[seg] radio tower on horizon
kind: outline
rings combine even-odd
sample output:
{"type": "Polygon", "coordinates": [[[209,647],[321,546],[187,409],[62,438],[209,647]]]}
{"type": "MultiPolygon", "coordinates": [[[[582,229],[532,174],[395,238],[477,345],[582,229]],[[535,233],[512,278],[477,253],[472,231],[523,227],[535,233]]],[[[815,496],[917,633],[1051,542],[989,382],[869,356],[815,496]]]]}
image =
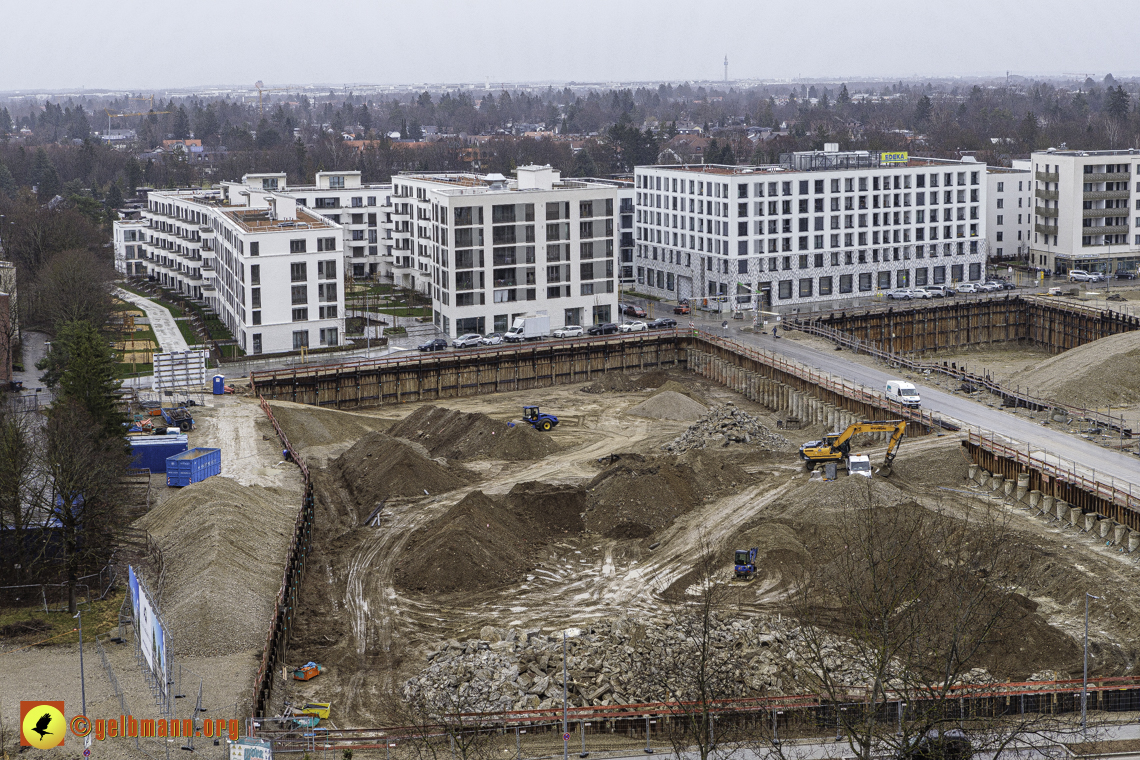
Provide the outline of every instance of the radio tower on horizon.
{"type": "Polygon", "coordinates": [[[724,60],[724,80],[727,85],[728,82],[728,58],[726,53],[724,60]]]}

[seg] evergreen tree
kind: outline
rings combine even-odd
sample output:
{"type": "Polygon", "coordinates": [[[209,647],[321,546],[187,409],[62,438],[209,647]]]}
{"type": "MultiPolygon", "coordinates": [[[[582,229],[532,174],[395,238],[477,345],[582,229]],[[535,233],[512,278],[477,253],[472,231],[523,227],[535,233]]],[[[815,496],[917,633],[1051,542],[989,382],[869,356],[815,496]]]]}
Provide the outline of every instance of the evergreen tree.
{"type": "Polygon", "coordinates": [[[925,125],[929,122],[932,112],[932,103],[929,97],[924,94],[919,100],[916,106],[914,117],[915,124],[919,126],[925,125]]]}
{"type": "Polygon", "coordinates": [[[575,154],[570,173],[571,177],[592,177],[597,175],[597,169],[592,157],[588,150],[584,148],[575,154]]]}
{"type": "Polygon", "coordinates": [[[123,196],[118,181],[111,183],[107,194],[106,203],[107,208],[113,210],[122,206],[123,202],[123,196]]]}
{"type": "Polygon", "coordinates": [[[4,164],[0,161],[0,194],[6,195],[10,198],[15,198],[17,190],[17,186],[14,177],[4,164]]]}
{"type": "Polygon", "coordinates": [[[7,137],[13,130],[13,123],[8,109],[5,107],[0,109],[0,137],[7,137]]]}
{"type": "Polygon", "coordinates": [[[1114,88],[1109,88],[1107,95],[1106,111],[1110,117],[1119,120],[1123,120],[1127,118],[1130,107],[1130,95],[1121,85],[1114,88]]]}
{"type": "Polygon", "coordinates": [[[184,107],[180,106],[174,114],[172,133],[174,139],[183,140],[189,138],[191,130],[189,117],[184,107]]]}
{"type": "Polygon", "coordinates": [[[841,105],[847,105],[850,101],[850,96],[846,84],[844,83],[841,88],[840,92],[837,98],[837,103],[841,105]]]}
{"type": "Polygon", "coordinates": [[[84,408],[105,438],[121,438],[126,417],[117,407],[117,392],[121,383],[114,378],[114,358],[106,340],[89,321],[73,321],[59,326],[56,337],[47,356],[36,367],[44,371],[43,381],[56,390],[55,405],[66,406],[72,404],[84,408]]]}
{"type": "Polygon", "coordinates": [[[32,169],[32,175],[33,183],[37,186],[40,199],[45,202],[50,200],[61,192],[62,184],[56,168],[47,155],[45,150],[41,147],[36,152],[32,169]]]}
{"type": "Polygon", "coordinates": [[[721,164],[721,148],[716,138],[712,138],[705,150],[704,155],[704,163],[709,164],[721,164]]]}
{"type": "Polygon", "coordinates": [[[1038,138],[1039,129],[1037,118],[1033,112],[1027,113],[1020,126],[1019,131],[1019,135],[1025,145],[1031,150],[1035,149],[1038,138]]]}

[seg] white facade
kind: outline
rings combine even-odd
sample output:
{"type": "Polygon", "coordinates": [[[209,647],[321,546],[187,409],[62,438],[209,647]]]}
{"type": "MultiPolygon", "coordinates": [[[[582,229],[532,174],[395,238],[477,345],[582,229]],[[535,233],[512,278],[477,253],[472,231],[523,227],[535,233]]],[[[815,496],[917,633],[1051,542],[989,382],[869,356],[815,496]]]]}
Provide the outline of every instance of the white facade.
{"type": "Polygon", "coordinates": [[[344,334],[343,232],[340,226],[297,204],[295,199],[282,194],[239,192],[237,185],[227,185],[216,191],[155,191],[148,194],[148,203],[140,222],[115,222],[116,256],[120,238],[124,249],[124,267],[130,275],[145,275],[166,288],[207,304],[230,330],[240,348],[250,355],[338,345],[344,334]],[[146,238],[135,243],[135,259],[125,258],[131,234],[146,238]]]}
{"type": "Polygon", "coordinates": [[[115,267],[118,272],[127,275],[145,275],[147,272],[140,249],[146,241],[150,225],[149,220],[124,220],[116,221],[113,226],[113,244],[115,267]]]}
{"type": "Polygon", "coordinates": [[[828,151],[789,154],[778,166],[729,166],[697,165],[637,167],[636,172],[636,289],[666,299],[732,297],[742,306],[754,304],[766,310],[812,302],[846,300],[876,295],[893,288],[982,280],[986,258],[986,166],[970,159],[959,161],[911,158],[903,163],[883,163],[877,153],[828,151]]]}
{"type": "Polygon", "coordinates": [[[1075,268],[1110,274],[1120,271],[1136,271],[1140,258],[1140,153],[1132,150],[1106,151],[1055,151],[1051,149],[1031,154],[1034,188],[1034,216],[1033,237],[1029,252],[1030,266],[1060,274],[1075,268]],[[1133,182],[1137,196],[1134,210],[1132,195],[1133,182]]]}
{"type": "Polygon", "coordinates": [[[402,174],[392,180],[396,283],[431,290],[434,324],[449,337],[471,332],[485,333],[508,330],[516,317],[546,313],[552,329],[571,324],[589,325],[617,318],[616,270],[620,183],[597,180],[564,180],[551,167],[520,166],[517,180],[509,181],[502,176],[464,173],[402,174]]]}
{"type": "Polygon", "coordinates": [[[253,197],[269,192],[275,192],[295,198],[298,202],[342,227],[344,236],[345,275],[357,278],[391,276],[393,258],[391,184],[362,184],[360,171],[327,171],[316,173],[314,185],[288,186],[285,173],[255,174],[244,175],[240,183],[222,183],[239,187],[237,192],[247,192],[253,197]]]}
{"type": "Polygon", "coordinates": [[[986,224],[988,252],[991,260],[1012,259],[1025,259],[1028,253],[1033,223],[1033,193],[1031,172],[1027,169],[988,167],[986,176],[987,180],[986,224]]]}

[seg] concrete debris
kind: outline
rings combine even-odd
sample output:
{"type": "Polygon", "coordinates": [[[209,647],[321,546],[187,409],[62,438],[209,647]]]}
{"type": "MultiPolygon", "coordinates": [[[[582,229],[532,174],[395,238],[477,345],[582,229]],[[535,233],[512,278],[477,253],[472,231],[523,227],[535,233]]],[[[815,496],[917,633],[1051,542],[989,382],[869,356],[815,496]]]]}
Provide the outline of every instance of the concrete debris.
{"type": "Polygon", "coordinates": [[[729,402],[711,409],[681,435],[661,448],[668,452],[680,453],[696,448],[728,447],[733,444],[745,444],[772,450],[788,450],[792,448],[788,440],[763,425],[760,421],[729,402]]]}
{"type": "MultiPolygon", "coordinates": [[[[428,667],[403,685],[405,699],[431,705],[447,699],[446,690],[481,696],[479,705],[456,706],[460,709],[497,710],[537,710],[560,706],[563,693],[563,638],[559,635],[482,626],[479,640],[448,640],[427,656],[428,667]]],[[[653,701],[664,697],[650,672],[668,660],[686,661],[676,653],[694,645],[694,625],[657,618],[636,622],[626,619],[599,621],[566,642],[567,693],[570,706],[600,706],[653,701]]],[[[802,629],[770,617],[714,619],[710,635],[715,657],[734,666],[717,668],[719,672],[732,672],[734,680],[721,688],[738,696],[778,696],[810,690],[809,647],[802,629]]],[[[862,671],[843,640],[825,635],[822,651],[829,677],[852,688],[867,685],[872,676],[862,671]]],[[[975,682],[991,680],[984,671],[972,671],[969,678],[975,682]]]]}

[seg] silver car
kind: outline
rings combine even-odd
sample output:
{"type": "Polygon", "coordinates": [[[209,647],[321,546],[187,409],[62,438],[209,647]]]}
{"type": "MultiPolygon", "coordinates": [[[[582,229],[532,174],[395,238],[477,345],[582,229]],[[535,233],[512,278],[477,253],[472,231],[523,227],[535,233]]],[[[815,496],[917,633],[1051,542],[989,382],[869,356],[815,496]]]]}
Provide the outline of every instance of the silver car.
{"type": "Polygon", "coordinates": [[[553,337],[560,338],[571,338],[580,337],[583,335],[584,331],[583,327],[579,325],[568,325],[557,329],[552,332],[553,337]]]}
{"type": "Polygon", "coordinates": [[[472,333],[459,336],[453,341],[453,348],[477,347],[483,345],[483,336],[477,333],[472,333]]]}

